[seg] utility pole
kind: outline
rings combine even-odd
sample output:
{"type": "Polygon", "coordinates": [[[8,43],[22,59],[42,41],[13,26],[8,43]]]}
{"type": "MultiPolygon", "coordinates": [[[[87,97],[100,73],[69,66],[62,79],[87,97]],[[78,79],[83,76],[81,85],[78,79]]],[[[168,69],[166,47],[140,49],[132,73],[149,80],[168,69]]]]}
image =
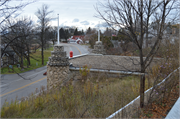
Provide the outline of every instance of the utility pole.
{"type": "Polygon", "coordinates": [[[98,41],[100,41],[100,36],[99,27],[99,23],[98,25],[98,41]]]}
{"type": "Polygon", "coordinates": [[[58,31],[57,35],[58,34],[57,38],[58,42],[57,44],[59,44],[59,13],[58,16],[58,28],[57,33],[58,31]]]}

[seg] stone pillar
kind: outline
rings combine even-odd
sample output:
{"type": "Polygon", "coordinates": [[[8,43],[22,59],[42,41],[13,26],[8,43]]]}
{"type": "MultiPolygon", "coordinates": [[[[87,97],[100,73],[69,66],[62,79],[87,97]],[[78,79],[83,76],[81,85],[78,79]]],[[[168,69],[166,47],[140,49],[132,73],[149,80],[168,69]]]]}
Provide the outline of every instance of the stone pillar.
{"type": "Polygon", "coordinates": [[[66,52],[64,51],[64,47],[59,45],[55,45],[54,47],[54,51],[51,52],[51,57],[49,57],[49,61],[47,65],[47,89],[52,89],[50,88],[56,87],[62,85],[67,78],[68,78],[69,70],[69,58],[66,56],[66,52]]]}
{"type": "Polygon", "coordinates": [[[106,53],[105,49],[104,48],[104,44],[103,46],[102,41],[96,41],[95,46],[94,44],[94,48],[92,52],[96,54],[101,54],[105,55],[106,53]]]}

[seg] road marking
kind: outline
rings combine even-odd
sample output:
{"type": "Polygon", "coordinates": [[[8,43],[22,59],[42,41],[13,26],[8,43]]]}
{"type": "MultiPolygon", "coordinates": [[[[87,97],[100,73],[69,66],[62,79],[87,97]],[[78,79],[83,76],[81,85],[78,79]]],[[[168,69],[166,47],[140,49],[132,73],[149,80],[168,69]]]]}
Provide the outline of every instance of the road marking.
{"type": "MultiPolygon", "coordinates": [[[[9,83],[5,84],[6,85],[1,85],[0,88],[1,88],[12,83],[22,80],[24,78],[19,78],[21,79],[18,79],[9,83]]],[[[45,69],[41,71],[31,75],[27,76],[26,78],[36,75],[42,72],[44,72],[48,69],[45,69]]],[[[23,75],[23,77],[24,77],[24,76],[23,75]]]]}
{"type": "Polygon", "coordinates": [[[72,45],[70,46],[74,46],[79,52],[81,56],[82,53],[81,52],[76,46],[72,45]]]}
{"type": "Polygon", "coordinates": [[[42,80],[47,78],[48,77],[43,77],[45,78],[42,78],[38,80],[28,84],[19,88],[13,90],[4,94],[0,95],[0,97],[4,96],[11,93],[24,88],[28,86],[38,82],[42,80]]]}
{"type": "MultiPolygon", "coordinates": [[[[69,44],[64,44],[68,46],[69,45],[74,47],[78,50],[80,54],[81,55],[82,54],[80,50],[79,50],[80,49],[75,46],[76,45],[69,44]]],[[[63,44],[62,42],[61,44],[63,44]]]]}

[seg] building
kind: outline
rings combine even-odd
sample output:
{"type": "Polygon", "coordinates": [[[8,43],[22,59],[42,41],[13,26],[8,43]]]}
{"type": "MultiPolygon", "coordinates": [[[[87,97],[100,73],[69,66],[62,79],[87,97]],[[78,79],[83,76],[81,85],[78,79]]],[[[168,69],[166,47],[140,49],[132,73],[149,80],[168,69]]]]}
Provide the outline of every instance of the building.
{"type": "Polygon", "coordinates": [[[4,49],[6,45],[5,43],[5,45],[1,45],[1,57],[2,55],[1,60],[1,67],[7,66],[11,64],[12,65],[18,63],[19,59],[18,55],[14,52],[12,48],[9,46],[4,50],[4,49]]]}
{"type": "Polygon", "coordinates": [[[85,36],[84,35],[81,35],[77,36],[70,36],[72,37],[68,39],[68,42],[71,43],[75,43],[80,44],[78,43],[83,43],[82,38],[83,40],[85,36]]]}

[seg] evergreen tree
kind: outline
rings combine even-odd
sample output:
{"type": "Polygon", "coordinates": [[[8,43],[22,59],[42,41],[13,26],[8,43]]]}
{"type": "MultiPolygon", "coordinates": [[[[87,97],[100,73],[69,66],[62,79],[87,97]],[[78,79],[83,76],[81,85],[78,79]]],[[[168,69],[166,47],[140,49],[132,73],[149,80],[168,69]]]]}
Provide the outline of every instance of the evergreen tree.
{"type": "Polygon", "coordinates": [[[65,31],[65,38],[66,40],[71,36],[68,29],[66,30],[65,31]]]}
{"type": "Polygon", "coordinates": [[[78,35],[79,34],[77,28],[76,28],[74,32],[74,35],[78,35]]]}
{"type": "Polygon", "coordinates": [[[89,27],[86,32],[86,34],[91,34],[91,30],[92,31],[90,27],[89,27]]]}
{"type": "Polygon", "coordinates": [[[82,28],[81,35],[84,35],[84,32],[82,28]]]}
{"type": "Polygon", "coordinates": [[[104,31],[104,36],[109,36],[110,38],[112,34],[110,33],[112,32],[110,28],[109,30],[107,26],[105,33],[104,31]]]}
{"type": "Polygon", "coordinates": [[[65,32],[63,28],[61,28],[60,31],[60,39],[65,39],[65,32]]]}

